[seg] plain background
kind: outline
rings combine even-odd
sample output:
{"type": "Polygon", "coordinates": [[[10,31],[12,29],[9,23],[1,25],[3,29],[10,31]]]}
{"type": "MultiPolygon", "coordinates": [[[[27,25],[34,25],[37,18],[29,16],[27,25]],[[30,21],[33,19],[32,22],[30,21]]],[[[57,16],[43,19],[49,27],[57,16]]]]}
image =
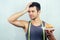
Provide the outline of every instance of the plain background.
{"type": "MultiPolygon", "coordinates": [[[[25,33],[22,28],[18,28],[9,23],[7,19],[8,19],[8,17],[15,13],[20,11],[24,9],[29,2],[34,2],[32,1],[39,2],[41,5],[41,14],[40,15],[41,19],[48,23],[52,24],[54,26],[55,30],[54,34],[57,40],[60,40],[60,0],[0,0],[0,40],[26,40],[25,35],[25,33]]],[[[28,21],[30,20],[27,12],[25,15],[24,15],[20,18],[18,19],[22,19],[28,21]]]]}

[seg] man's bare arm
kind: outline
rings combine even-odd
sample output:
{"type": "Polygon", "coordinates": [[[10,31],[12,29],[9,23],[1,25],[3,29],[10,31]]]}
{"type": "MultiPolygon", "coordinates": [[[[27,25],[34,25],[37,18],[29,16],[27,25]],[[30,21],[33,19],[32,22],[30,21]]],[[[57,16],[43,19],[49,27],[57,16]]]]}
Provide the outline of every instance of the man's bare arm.
{"type": "Polygon", "coordinates": [[[23,20],[16,20],[23,15],[29,10],[29,5],[32,3],[29,3],[25,9],[23,11],[19,12],[16,13],[9,17],[8,20],[10,23],[16,26],[18,26],[24,28],[25,28],[25,24],[29,23],[28,22],[23,20]]]}
{"type": "Polygon", "coordinates": [[[26,11],[25,9],[24,11],[20,12],[18,12],[9,17],[8,20],[10,23],[16,26],[19,26],[24,28],[24,24],[28,21],[20,20],[16,20],[27,12],[26,11]]]}

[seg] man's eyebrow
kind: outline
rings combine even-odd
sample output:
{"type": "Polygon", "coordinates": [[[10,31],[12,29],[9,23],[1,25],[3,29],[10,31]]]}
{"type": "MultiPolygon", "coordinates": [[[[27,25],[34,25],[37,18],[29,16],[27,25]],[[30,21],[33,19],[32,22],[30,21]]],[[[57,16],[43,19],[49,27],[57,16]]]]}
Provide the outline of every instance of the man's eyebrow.
{"type": "Polygon", "coordinates": [[[28,12],[30,12],[29,10],[28,12]]]}

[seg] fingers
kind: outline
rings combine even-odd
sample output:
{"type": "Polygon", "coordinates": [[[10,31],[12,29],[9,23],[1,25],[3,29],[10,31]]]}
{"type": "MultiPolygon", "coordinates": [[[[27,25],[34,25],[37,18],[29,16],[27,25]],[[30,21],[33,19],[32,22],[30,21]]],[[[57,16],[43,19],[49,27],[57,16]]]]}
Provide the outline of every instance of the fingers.
{"type": "Polygon", "coordinates": [[[53,32],[53,30],[45,30],[45,31],[48,36],[52,34],[53,32]]]}
{"type": "Polygon", "coordinates": [[[29,7],[32,3],[33,2],[31,2],[29,3],[28,3],[25,9],[28,13],[29,7]]]}
{"type": "Polygon", "coordinates": [[[55,29],[51,30],[49,31],[51,32],[55,31],[53,30],[55,29]]]}
{"type": "Polygon", "coordinates": [[[32,3],[31,1],[30,4],[29,2],[27,6],[29,7],[32,3]]]}

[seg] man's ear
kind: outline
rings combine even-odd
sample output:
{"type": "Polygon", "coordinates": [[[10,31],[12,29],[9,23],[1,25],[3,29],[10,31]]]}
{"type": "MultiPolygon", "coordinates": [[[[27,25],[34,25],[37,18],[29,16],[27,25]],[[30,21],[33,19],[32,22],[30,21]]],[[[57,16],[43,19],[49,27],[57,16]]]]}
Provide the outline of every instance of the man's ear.
{"type": "Polygon", "coordinates": [[[38,14],[39,15],[41,11],[39,9],[38,14]]]}

